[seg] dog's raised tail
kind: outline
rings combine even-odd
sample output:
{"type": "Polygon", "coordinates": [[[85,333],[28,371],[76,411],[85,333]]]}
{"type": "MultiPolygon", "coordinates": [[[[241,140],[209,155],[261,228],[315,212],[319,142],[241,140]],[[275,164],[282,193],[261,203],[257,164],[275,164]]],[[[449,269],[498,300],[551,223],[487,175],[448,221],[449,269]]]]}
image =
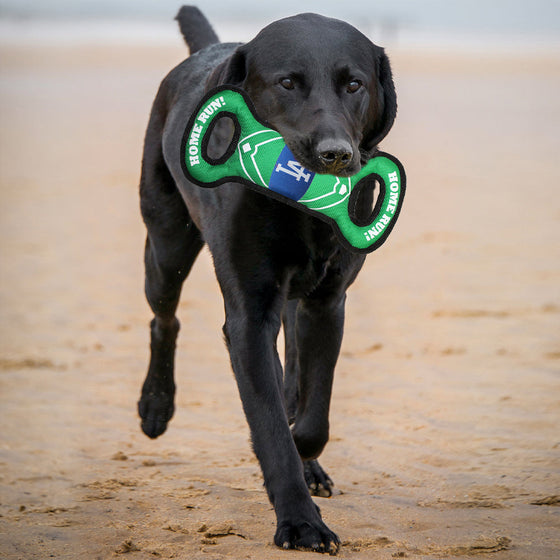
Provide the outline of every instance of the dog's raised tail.
{"type": "Polygon", "coordinates": [[[182,6],[179,11],[175,19],[177,20],[185,41],[189,48],[191,55],[200,50],[213,44],[221,42],[207,19],[197,7],[193,6],[182,6]]]}

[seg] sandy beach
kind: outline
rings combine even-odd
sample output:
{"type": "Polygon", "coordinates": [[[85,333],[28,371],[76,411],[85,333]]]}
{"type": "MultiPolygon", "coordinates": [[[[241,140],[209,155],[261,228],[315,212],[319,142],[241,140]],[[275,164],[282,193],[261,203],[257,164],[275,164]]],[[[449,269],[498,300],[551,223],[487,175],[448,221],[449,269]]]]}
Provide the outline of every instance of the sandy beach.
{"type": "MultiPolygon", "coordinates": [[[[408,190],[400,220],[385,246],[371,255],[349,294],[345,338],[337,370],[331,416],[331,438],[321,462],[336,484],[332,499],[316,498],[327,524],[342,538],[341,559],[436,559],[468,556],[496,560],[553,560],[560,549],[560,204],[559,189],[560,56],[475,56],[396,52],[392,59],[400,106],[397,124],[381,148],[398,156],[407,170],[408,190]]],[[[182,327],[177,354],[177,410],[166,434],[152,442],[141,433],[135,407],[147,365],[150,311],[144,299],[142,258],[145,232],[139,213],[137,191],[143,136],[152,100],[162,77],[188,54],[184,47],[12,46],[4,43],[0,52],[0,397],[2,432],[0,440],[0,556],[7,560],[152,558],[286,560],[315,557],[299,551],[281,551],[272,544],[275,521],[249,441],[246,423],[222,338],[223,306],[206,249],[185,285],[179,311],[182,327]]]]}

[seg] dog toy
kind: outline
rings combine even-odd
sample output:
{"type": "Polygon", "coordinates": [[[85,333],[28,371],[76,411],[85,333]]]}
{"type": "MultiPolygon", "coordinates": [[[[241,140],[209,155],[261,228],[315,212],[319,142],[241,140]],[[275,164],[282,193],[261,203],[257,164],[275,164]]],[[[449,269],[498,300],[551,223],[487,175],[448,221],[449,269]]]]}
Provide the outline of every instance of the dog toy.
{"type": "Polygon", "coordinates": [[[389,153],[377,152],[355,176],[345,177],[315,173],[302,166],[291,153],[282,136],[259,121],[251,101],[243,90],[230,86],[216,88],[207,94],[193,113],[184,134],[181,149],[181,160],[184,173],[191,182],[203,187],[214,187],[227,182],[242,182],[253,189],[294,206],[330,223],[342,244],[352,251],[360,253],[369,253],[384,243],[395,224],[403,202],[406,180],[404,170],[399,161],[389,153]],[[214,127],[225,116],[234,122],[234,135],[224,154],[216,160],[207,154],[208,143],[214,127]],[[359,194],[363,188],[374,189],[377,183],[379,188],[376,204],[367,220],[356,217],[359,194]]]}

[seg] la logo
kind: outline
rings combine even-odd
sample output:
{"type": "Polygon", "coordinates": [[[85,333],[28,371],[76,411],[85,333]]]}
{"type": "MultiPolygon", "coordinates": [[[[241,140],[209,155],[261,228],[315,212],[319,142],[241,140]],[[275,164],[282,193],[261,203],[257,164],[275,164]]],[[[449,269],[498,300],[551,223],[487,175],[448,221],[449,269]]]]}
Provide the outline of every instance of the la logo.
{"type": "Polygon", "coordinates": [[[311,173],[306,170],[300,163],[294,160],[288,160],[286,168],[282,164],[278,163],[275,170],[277,172],[282,172],[291,176],[295,178],[299,182],[302,178],[306,184],[309,182],[311,177],[311,173]]]}

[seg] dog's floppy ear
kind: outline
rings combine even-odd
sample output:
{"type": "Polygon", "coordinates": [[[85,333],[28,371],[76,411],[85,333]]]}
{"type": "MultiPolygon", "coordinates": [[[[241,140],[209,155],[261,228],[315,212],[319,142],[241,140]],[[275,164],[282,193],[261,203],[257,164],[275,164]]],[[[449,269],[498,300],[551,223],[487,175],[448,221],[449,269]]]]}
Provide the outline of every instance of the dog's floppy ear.
{"type": "Polygon", "coordinates": [[[366,151],[371,152],[388,133],[393,125],[397,111],[397,102],[395,89],[389,60],[383,48],[375,46],[376,54],[376,74],[375,87],[370,104],[369,117],[370,121],[368,124],[371,128],[367,129],[362,144],[362,148],[366,151]]]}
{"type": "Polygon", "coordinates": [[[227,85],[242,86],[247,74],[246,56],[242,45],[236,49],[232,55],[216,67],[209,77],[205,88],[208,90],[221,85],[227,85]]]}

